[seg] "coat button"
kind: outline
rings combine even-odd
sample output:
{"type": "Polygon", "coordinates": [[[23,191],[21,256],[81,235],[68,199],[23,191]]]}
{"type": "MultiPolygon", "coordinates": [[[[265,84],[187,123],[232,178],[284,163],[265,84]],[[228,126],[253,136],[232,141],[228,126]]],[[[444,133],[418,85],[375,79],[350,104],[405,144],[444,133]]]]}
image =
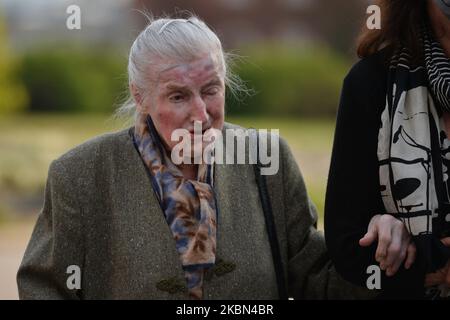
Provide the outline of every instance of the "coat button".
{"type": "Polygon", "coordinates": [[[215,275],[220,277],[235,270],[236,266],[233,262],[226,261],[221,259],[219,259],[217,263],[214,267],[213,270],[215,275]]]}
{"type": "Polygon", "coordinates": [[[184,280],[180,280],[180,279],[176,277],[173,277],[168,279],[164,279],[160,281],[156,284],[157,289],[163,291],[167,292],[170,294],[174,294],[178,292],[187,292],[187,287],[184,280]]]}

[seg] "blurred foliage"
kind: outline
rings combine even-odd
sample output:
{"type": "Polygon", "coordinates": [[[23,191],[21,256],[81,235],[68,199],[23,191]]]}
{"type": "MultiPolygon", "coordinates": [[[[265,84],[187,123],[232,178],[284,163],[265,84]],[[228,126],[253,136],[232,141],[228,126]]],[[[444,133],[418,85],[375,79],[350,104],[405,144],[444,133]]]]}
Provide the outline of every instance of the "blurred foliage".
{"type": "Polygon", "coordinates": [[[236,99],[230,95],[227,104],[227,113],[232,114],[275,114],[285,116],[334,116],[336,112],[343,79],[350,65],[349,61],[338,54],[323,47],[300,47],[272,44],[263,44],[244,48],[239,54],[245,58],[235,64],[234,70],[246,83],[248,87],[254,90],[254,94],[244,99],[236,99]]]}
{"type": "Polygon", "coordinates": [[[25,84],[31,98],[30,105],[30,111],[63,112],[112,112],[126,90],[126,59],[118,56],[106,50],[99,50],[75,48],[66,49],[44,49],[32,51],[24,55],[21,72],[22,79],[25,84]]]}
{"type": "MultiPolygon", "coordinates": [[[[242,49],[239,55],[245,57],[237,61],[234,70],[255,93],[242,99],[227,95],[227,113],[231,115],[323,116],[335,116],[343,78],[350,65],[349,61],[335,52],[323,47],[315,46],[290,46],[273,43],[253,44],[242,49]]],[[[65,49],[47,49],[30,51],[23,57],[21,72],[22,80],[30,96],[30,110],[50,112],[58,111],[101,112],[111,113],[127,93],[126,58],[115,55],[113,50],[69,48],[65,49]]]]}
{"type": "Polygon", "coordinates": [[[6,209],[4,209],[1,205],[0,207],[0,225],[1,225],[7,221],[7,216],[6,209]]]}
{"type": "Polygon", "coordinates": [[[1,11],[0,13],[0,114],[5,113],[16,112],[24,109],[27,104],[27,94],[23,85],[18,81],[17,74],[17,70],[19,61],[15,59],[9,49],[6,32],[6,27],[3,21],[1,11]]]}

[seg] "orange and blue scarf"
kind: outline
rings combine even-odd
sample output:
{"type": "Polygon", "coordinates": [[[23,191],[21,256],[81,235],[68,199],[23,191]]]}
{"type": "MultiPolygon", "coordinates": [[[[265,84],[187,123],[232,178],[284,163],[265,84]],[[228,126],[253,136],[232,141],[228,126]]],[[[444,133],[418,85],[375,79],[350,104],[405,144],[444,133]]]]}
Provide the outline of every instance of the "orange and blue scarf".
{"type": "Polygon", "coordinates": [[[202,299],[203,295],[203,280],[205,271],[215,264],[216,252],[217,210],[213,185],[213,165],[198,164],[197,180],[186,179],[177,166],[173,164],[164,147],[149,115],[139,114],[136,119],[134,137],[135,143],[143,161],[151,173],[152,185],[157,195],[166,220],[171,230],[176,243],[176,248],[179,254],[187,283],[188,292],[191,298],[202,299]]]}

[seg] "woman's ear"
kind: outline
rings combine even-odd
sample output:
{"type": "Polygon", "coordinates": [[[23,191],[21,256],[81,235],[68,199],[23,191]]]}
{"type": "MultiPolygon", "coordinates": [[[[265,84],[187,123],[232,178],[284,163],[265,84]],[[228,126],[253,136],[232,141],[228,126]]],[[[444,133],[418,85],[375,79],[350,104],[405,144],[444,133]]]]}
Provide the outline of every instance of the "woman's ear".
{"type": "Polygon", "coordinates": [[[136,103],[137,109],[140,113],[141,112],[143,108],[142,103],[143,101],[142,96],[139,89],[138,88],[134,83],[131,83],[129,88],[132,95],[136,103]]]}

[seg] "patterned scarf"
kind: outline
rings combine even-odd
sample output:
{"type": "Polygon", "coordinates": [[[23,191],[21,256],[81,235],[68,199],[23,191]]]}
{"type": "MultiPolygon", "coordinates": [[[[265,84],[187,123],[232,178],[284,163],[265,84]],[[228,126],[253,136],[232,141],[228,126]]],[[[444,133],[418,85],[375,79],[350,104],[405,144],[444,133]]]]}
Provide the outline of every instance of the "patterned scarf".
{"type": "Polygon", "coordinates": [[[378,138],[378,150],[380,190],[386,211],[402,220],[415,241],[419,255],[425,260],[427,272],[433,272],[444,266],[450,256],[450,250],[441,243],[440,238],[450,235],[450,193],[448,181],[448,174],[450,167],[450,142],[447,138],[441,110],[449,110],[450,62],[438,42],[433,39],[429,26],[425,24],[422,39],[424,47],[425,61],[424,66],[413,66],[407,50],[402,48],[393,57],[390,63],[386,105],[381,116],[381,125],[378,138]]]}
{"type": "Polygon", "coordinates": [[[204,272],[215,264],[216,242],[216,229],[217,213],[213,185],[213,165],[199,164],[197,180],[186,179],[178,168],[173,164],[164,147],[149,115],[139,114],[135,124],[135,142],[142,158],[150,173],[153,187],[157,195],[166,220],[173,234],[176,244],[176,248],[179,254],[187,283],[189,294],[193,299],[203,299],[203,282],[204,272]]]}
{"type": "Polygon", "coordinates": [[[448,112],[450,112],[450,66],[449,59],[446,55],[439,42],[432,37],[430,32],[424,32],[424,42],[425,64],[428,76],[431,91],[438,105],[448,112]]]}

